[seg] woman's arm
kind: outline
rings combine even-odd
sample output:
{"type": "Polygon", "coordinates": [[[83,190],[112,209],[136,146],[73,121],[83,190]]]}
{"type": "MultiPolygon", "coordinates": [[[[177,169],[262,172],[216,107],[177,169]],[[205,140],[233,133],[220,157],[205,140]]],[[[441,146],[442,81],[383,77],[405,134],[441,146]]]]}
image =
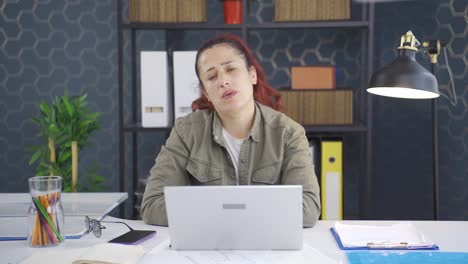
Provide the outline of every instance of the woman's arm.
{"type": "Polygon", "coordinates": [[[165,146],[162,147],[160,152],[156,159],[155,165],[152,167],[143,196],[141,208],[141,215],[145,223],[166,226],[168,225],[164,195],[164,186],[169,186],[190,185],[190,182],[188,174],[186,170],[189,156],[189,152],[181,137],[180,132],[176,125],[172,130],[169,137],[166,142],[165,146]]]}
{"type": "Polygon", "coordinates": [[[320,215],[321,206],[320,199],[320,190],[315,172],[313,163],[310,156],[309,148],[309,144],[302,126],[298,125],[294,127],[294,131],[290,134],[285,147],[282,169],[282,184],[287,185],[303,185],[303,225],[306,227],[310,227],[314,226],[320,215]]]}

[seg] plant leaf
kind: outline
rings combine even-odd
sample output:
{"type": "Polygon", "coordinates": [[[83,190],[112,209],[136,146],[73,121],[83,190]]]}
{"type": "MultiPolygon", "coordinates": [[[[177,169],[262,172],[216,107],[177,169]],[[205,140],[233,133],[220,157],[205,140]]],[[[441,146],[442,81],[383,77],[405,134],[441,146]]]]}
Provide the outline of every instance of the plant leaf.
{"type": "Polygon", "coordinates": [[[29,165],[31,165],[35,162],[36,162],[41,155],[42,154],[41,150],[37,150],[32,156],[29,162],[29,165]]]}
{"type": "Polygon", "coordinates": [[[65,106],[69,116],[72,117],[73,115],[73,109],[67,97],[63,95],[62,100],[65,106]]]}

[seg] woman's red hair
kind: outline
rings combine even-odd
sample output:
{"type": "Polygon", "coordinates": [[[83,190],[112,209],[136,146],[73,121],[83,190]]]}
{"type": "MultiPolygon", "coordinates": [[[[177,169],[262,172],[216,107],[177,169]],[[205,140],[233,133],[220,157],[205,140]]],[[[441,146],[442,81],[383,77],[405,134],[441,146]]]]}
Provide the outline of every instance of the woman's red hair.
{"type": "MultiPolygon", "coordinates": [[[[264,70],[256,60],[252,52],[239,36],[228,34],[215,37],[209,40],[202,45],[198,51],[196,57],[195,70],[200,84],[200,89],[204,89],[199,75],[198,66],[198,60],[200,55],[206,50],[220,44],[226,44],[239,51],[245,60],[247,69],[251,66],[255,68],[257,76],[257,82],[254,86],[254,97],[255,101],[279,111],[281,107],[281,94],[269,85],[266,80],[264,70]]],[[[201,97],[192,102],[192,111],[207,109],[211,111],[214,109],[213,105],[206,97],[202,91],[201,97]]]]}

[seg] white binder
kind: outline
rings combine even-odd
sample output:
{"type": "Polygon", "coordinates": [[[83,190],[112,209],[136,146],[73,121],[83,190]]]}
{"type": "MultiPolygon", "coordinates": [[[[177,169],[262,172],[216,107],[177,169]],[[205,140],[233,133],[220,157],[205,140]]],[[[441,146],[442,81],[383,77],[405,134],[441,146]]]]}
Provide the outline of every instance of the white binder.
{"type": "Polygon", "coordinates": [[[141,51],[141,98],[142,120],[142,127],[166,127],[172,125],[170,106],[169,94],[168,73],[167,52],[163,51],[141,51]]]}
{"type": "Polygon", "coordinates": [[[174,108],[175,118],[187,115],[187,114],[192,112],[191,106],[193,101],[199,98],[200,94],[199,83],[195,70],[196,51],[174,51],[173,55],[174,79],[174,108]]]}

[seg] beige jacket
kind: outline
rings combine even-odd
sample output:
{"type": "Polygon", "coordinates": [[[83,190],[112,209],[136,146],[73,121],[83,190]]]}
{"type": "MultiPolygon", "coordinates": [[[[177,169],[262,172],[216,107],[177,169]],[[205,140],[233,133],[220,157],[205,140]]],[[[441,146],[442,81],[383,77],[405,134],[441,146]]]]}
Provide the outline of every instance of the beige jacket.
{"type": "MultiPolygon", "coordinates": [[[[151,171],[142,200],[141,213],[144,222],[148,224],[167,225],[167,217],[163,190],[164,186],[199,185],[237,185],[237,180],[234,167],[226,148],[226,144],[223,137],[221,121],[215,111],[201,110],[177,119],[168,139],[162,148],[151,171]]],[[[238,168],[240,185],[252,185],[256,184],[269,185],[277,184],[288,185],[303,185],[303,220],[304,226],[314,226],[320,214],[320,201],[319,188],[313,165],[309,153],[309,146],[303,127],[285,115],[270,108],[257,103],[254,123],[249,137],[243,144],[240,151],[238,168]]]]}

